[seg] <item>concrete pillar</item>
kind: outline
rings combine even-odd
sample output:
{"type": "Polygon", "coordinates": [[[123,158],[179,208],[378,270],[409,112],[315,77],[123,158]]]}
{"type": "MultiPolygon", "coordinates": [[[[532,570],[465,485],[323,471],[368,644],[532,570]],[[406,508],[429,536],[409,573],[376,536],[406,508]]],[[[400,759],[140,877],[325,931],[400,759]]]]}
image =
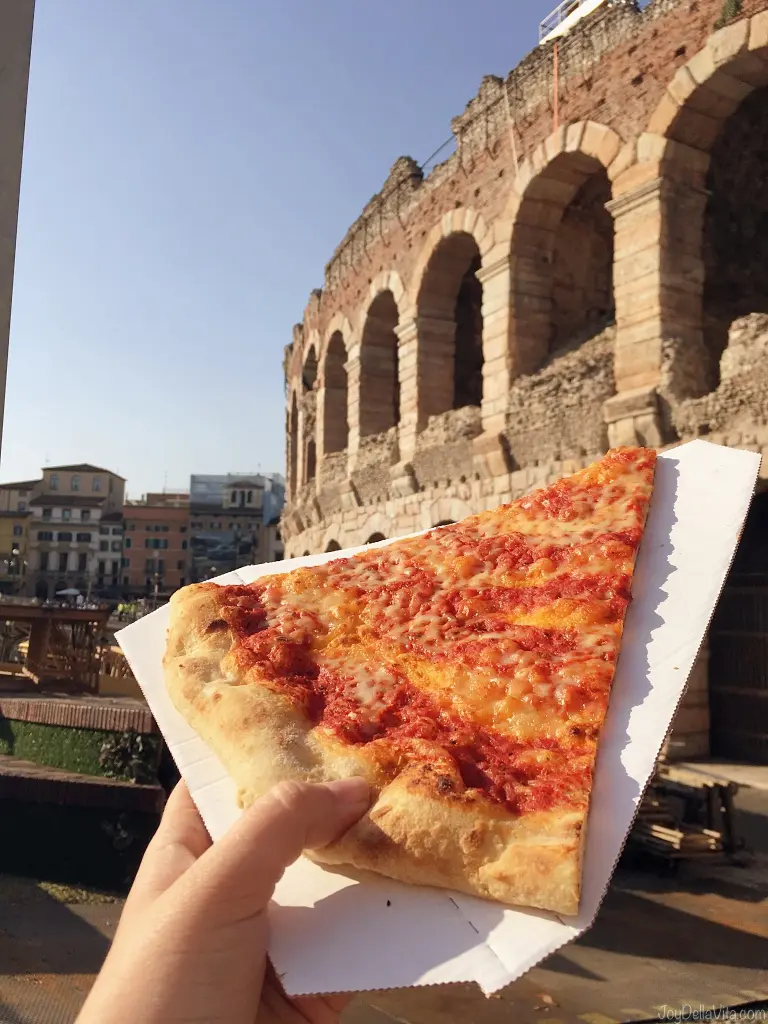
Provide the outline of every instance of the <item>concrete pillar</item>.
{"type": "Polygon", "coordinates": [[[398,368],[400,391],[399,447],[401,461],[406,462],[411,459],[415,450],[417,434],[427,423],[429,417],[451,410],[453,404],[455,320],[410,315],[404,316],[396,329],[398,340],[398,368]]]}
{"type": "Polygon", "coordinates": [[[704,272],[701,250],[703,216],[708,194],[689,182],[680,182],[660,176],[660,164],[646,167],[635,166],[614,182],[614,198],[607,206],[615,221],[614,286],[617,328],[615,367],[617,395],[605,404],[610,444],[664,444],[664,430],[657,397],[659,389],[678,398],[704,393],[707,362],[702,329],[702,292],[704,272]]]}
{"type": "Polygon", "coordinates": [[[512,302],[512,270],[509,252],[506,252],[490,264],[482,267],[476,274],[483,287],[483,383],[482,424],[485,433],[498,434],[505,427],[505,415],[509,390],[511,386],[514,356],[511,350],[512,302]]]}
{"type": "Polygon", "coordinates": [[[350,352],[350,356],[345,365],[347,376],[347,406],[348,428],[348,442],[347,446],[350,458],[350,464],[354,465],[356,455],[359,449],[360,439],[360,400],[361,378],[361,361],[359,351],[359,345],[355,345],[350,352]]]}
{"type": "Polygon", "coordinates": [[[13,282],[20,182],[34,10],[34,0],[11,0],[0,5],[0,137],[0,444],[2,435],[13,282]]]}

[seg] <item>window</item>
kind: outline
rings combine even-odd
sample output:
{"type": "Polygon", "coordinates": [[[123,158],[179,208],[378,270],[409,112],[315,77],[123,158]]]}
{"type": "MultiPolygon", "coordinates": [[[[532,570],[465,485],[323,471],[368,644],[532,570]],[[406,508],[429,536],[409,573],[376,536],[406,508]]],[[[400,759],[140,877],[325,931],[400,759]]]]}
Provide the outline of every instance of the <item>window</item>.
{"type": "Polygon", "coordinates": [[[126,568],[130,567],[130,559],[126,557],[123,557],[121,561],[122,567],[126,568]]]}
{"type": "Polygon", "coordinates": [[[81,512],[81,521],[86,522],[90,521],[91,513],[89,509],[83,509],[81,512]]]}
{"type": "Polygon", "coordinates": [[[78,556],[78,572],[83,573],[87,571],[87,561],[88,555],[85,553],[80,553],[78,556]]]}
{"type": "Polygon", "coordinates": [[[83,532],[78,532],[76,535],[76,540],[81,543],[90,543],[92,537],[91,533],[83,532]]]}
{"type": "Polygon", "coordinates": [[[179,584],[180,586],[184,586],[185,584],[185,577],[183,576],[181,576],[179,580],[179,584]]]}
{"type": "Polygon", "coordinates": [[[253,492],[252,490],[248,490],[247,495],[247,502],[250,504],[253,500],[253,492]]]}
{"type": "Polygon", "coordinates": [[[111,528],[111,531],[112,535],[120,535],[121,531],[121,527],[119,526],[115,526],[111,528]]]}
{"type": "Polygon", "coordinates": [[[125,575],[123,578],[123,585],[127,586],[130,584],[130,580],[129,576],[125,575]]]}
{"type": "Polygon", "coordinates": [[[149,532],[153,528],[149,525],[145,525],[145,531],[149,532]]]}
{"type": "Polygon", "coordinates": [[[39,569],[44,572],[48,570],[49,555],[48,551],[41,551],[39,558],[39,569]]]}
{"type": "Polygon", "coordinates": [[[104,525],[100,525],[99,530],[99,534],[102,535],[108,535],[109,533],[109,527],[108,527],[104,525]]]}
{"type": "Polygon", "coordinates": [[[53,531],[38,531],[37,536],[38,541],[53,541],[53,531]]]}
{"type": "Polygon", "coordinates": [[[102,488],[101,485],[101,478],[95,475],[92,479],[92,492],[100,492],[102,488]]]}
{"type": "Polygon", "coordinates": [[[76,474],[71,477],[71,491],[75,492],[80,490],[80,476],[76,474]]]}
{"type": "Polygon", "coordinates": [[[50,480],[49,487],[50,485],[50,490],[54,491],[58,490],[58,474],[55,473],[51,475],[50,480]]]}
{"type": "Polygon", "coordinates": [[[105,572],[105,563],[102,559],[98,563],[98,575],[103,579],[105,572]]]}
{"type": "Polygon", "coordinates": [[[236,490],[232,490],[231,495],[231,504],[235,504],[237,500],[237,492],[236,490]]]}
{"type": "Polygon", "coordinates": [[[165,561],[162,559],[158,559],[157,565],[157,569],[158,573],[162,573],[164,571],[165,565],[165,561]]]}
{"type": "Polygon", "coordinates": [[[182,550],[186,550],[187,548],[187,542],[185,539],[183,542],[182,540],[181,546],[182,550]]]}
{"type": "Polygon", "coordinates": [[[155,572],[155,562],[154,558],[147,558],[145,564],[145,572],[155,572]]]}
{"type": "Polygon", "coordinates": [[[182,533],[186,533],[187,531],[187,526],[181,526],[179,532],[182,533]]]}
{"type": "Polygon", "coordinates": [[[202,528],[203,524],[201,521],[193,521],[191,525],[193,529],[197,529],[202,528]]]}
{"type": "Polygon", "coordinates": [[[45,520],[50,520],[52,517],[52,508],[44,508],[42,511],[42,518],[45,520]]]}
{"type": "Polygon", "coordinates": [[[67,531],[58,531],[58,542],[72,542],[72,533],[67,531]]]}
{"type": "Polygon", "coordinates": [[[71,520],[72,514],[72,510],[69,508],[63,508],[62,511],[62,518],[65,522],[71,520]]]}
{"type": "Polygon", "coordinates": [[[110,477],[109,480],[109,493],[112,494],[114,489],[114,481],[112,477],[110,477]]]}
{"type": "Polygon", "coordinates": [[[111,551],[116,552],[121,551],[122,545],[119,540],[113,540],[111,543],[111,551]]]}
{"type": "Polygon", "coordinates": [[[109,541],[100,541],[99,548],[99,552],[105,552],[109,550],[109,541]]]}
{"type": "Polygon", "coordinates": [[[180,560],[177,563],[177,570],[181,570],[184,569],[185,565],[184,561],[180,560]]]}
{"type": "Polygon", "coordinates": [[[27,507],[27,505],[25,501],[19,501],[18,504],[18,511],[22,511],[20,512],[26,511],[27,507]]]}
{"type": "Polygon", "coordinates": [[[162,525],[161,529],[163,533],[164,532],[169,532],[169,526],[167,525],[162,525]]]}
{"type": "Polygon", "coordinates": [[[62,551],[59,555],[59,572],[65,573],[67,572],[68,558],[68,553],[62,551]]]}
{"type": "Polygon", "coordinates": [[[126,537],[123,542],[124,546],[126,549],[130,548],[132,544],[132,540],[130,537],[126,537]]]}
{"type": "Polygon", "coordinates": [[[13,526],[13,536],[16,537],[23,536],[23,527],[17,524],[13,526]]]}

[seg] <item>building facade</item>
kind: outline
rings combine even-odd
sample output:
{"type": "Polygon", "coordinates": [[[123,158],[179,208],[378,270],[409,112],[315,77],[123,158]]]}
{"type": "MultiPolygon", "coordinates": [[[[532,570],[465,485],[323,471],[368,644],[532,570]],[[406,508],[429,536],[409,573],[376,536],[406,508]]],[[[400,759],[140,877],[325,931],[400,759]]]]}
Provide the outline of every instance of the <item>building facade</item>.
{"type": "MultiPolygon", "coordinates": [[[[723,7],[722,0],[652,0],[642,11],[629,0],[608,0],[555,45],[541,45],[504,79],[489,76],[452,125],[457,152],[426,176],[412,159],[401,157],[326,265],[324,288],[313,292],[285,354],[288,499],[282,521],[287,556],[330,550],[425,529],[500,504],[585,465],[616,444],[646,444],[660,449],[696,437],[768,452],[768,235],[768,3],[749,0],[723,7]]],[[[767,605],[732,575],[676,724],[675,753],[685,756],[714,753],[768,760],[768,682],[765,657],[767,605]],[[727,667],[737,657],[746,668],[736,681],[727,667]]],[[[750,523],[744,537],[753,580],[768,584],[768,557],[750,523]]],[[[759,496],[751,520],[766,513],[759,496]]]]}
{"type": "Polygon", "coordinates": [[[173,504],[162,501],[150,502],[150,498],[165,497],[161,495],[147,495],[145,502],[127,503],[122,510],[123,521],[122,594],[126,599],[151,598],[156,602],[167,598],[176,590],[190,582],[190,512],[188,504],[173,504]]]}
{"type": "Polygon", "coordinates": [[[31,511],[0,511],[0,594],[17,594],[24,591],[28,559],[29,523],[31,511]]]}
{"type": "Polygon", "coordinates": [[[125,480],[116,473],[85,463],[45,468],[41,481],[30,498],[29,551],[25,588],[27,594],[43,600],[52,598],[62,590],[75,589],[85,596],[101,596],[104,588],[112,585],[115,574],[113,563],[120,560],[120,547],[113,553],[109,548],[108,534],[101,534],[101,529],[113,529],[106,526],[106,517],[120,513],[123,500],[125,480]],[[106,551],[101,547],[105,542],[108,546],[106,551]]]}
{"type": "Polygon", "coordinates": [[[277,526],[285,497],[284,483],[278,474],[260,474],[242,475],[231,474],[216,476],[192,475],[190,483],[190,515],[192,554],[192,581],[206,580],[244,565],[275,560],[282,549],[277,526]]]}

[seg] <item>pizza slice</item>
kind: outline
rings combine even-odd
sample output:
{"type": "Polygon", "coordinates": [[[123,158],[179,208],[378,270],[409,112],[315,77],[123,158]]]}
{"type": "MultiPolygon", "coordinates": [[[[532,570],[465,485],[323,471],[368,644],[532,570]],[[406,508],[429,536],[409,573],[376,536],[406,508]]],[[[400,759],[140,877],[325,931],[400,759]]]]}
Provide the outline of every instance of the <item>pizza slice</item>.
{"type": "Polygon", "coordinates": [[[361,774],[376,794],[369,813],[340,840],[314,856],[323,862],[371,869],[402,881],[446,887],[497,900],[570,914],[578,910],[583,842],[599,735],[608,705],[635,562],[652,490],[656,453],[644,448],[615,449],[589,468],[510,504],[390,545],[238,586],[192,585],[173,595],[164,673],[174,705],[214,750],[236,782],[242,807],[248,805],[281,779],[321,781],[361,774]]]}

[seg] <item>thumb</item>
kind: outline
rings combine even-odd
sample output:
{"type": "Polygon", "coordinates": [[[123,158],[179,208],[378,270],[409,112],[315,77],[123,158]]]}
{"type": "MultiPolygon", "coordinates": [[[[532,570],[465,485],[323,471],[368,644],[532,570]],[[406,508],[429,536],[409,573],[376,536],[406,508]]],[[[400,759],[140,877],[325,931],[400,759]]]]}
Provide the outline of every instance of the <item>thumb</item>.
{"type": "Polygon", "coordinates": [[[203,855],[183,878],[198,909],[209,915],[209,924],[228,924],[232,914],[240,921],[265,909],[285,869],[297,859],[305,849],[319,848],[339,837],[363,815],[370,805],[371,797],[369,785],[362,778],[351,778],[322,784],[282,782],[250,807],[224,837],[203,855]]]}

